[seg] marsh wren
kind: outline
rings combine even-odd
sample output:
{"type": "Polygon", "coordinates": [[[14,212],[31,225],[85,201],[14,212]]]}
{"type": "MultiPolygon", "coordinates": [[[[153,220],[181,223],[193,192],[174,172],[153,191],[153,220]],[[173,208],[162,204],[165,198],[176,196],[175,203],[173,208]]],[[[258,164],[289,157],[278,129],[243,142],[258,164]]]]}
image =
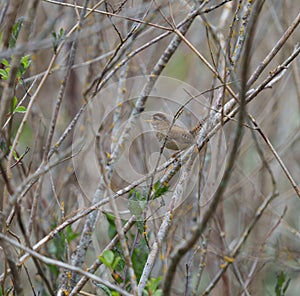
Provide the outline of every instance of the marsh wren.
{"type": "Polygon", "coordinates": [[[202,126],[202,122],[199,122],[193,129],[189,130],[181,127],[177,125],[173,125],[170,129],[172,123],[164,113],[156,113],[152,115],[152,120],[145,120],[149,122],[150,121],[156,132],[156,137],[158,138],[159,142],[163,144],[165,141],[165,147],[172,150],[182,150],[187,148],[196,143],[195,137],[202,126]]]}

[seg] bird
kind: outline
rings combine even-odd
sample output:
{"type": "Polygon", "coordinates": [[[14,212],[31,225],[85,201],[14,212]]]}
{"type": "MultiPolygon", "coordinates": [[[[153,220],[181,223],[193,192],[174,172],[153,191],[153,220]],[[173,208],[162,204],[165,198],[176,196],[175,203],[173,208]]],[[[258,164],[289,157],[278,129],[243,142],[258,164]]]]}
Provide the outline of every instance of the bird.
{"type": "Polygon", "coordinates": [[[165,113],[160,112],[152,115],[151,119],[146,121],[150,122],[156,132],[156,136],[160,143],[164,144],[165,142],[165,147],[171,150],[183,150],[191,146],[196,143],[196,136],[200,129],[203,123],[201,120],[193,129],[189,130],[174,124],[174,126],[165,113]]]}

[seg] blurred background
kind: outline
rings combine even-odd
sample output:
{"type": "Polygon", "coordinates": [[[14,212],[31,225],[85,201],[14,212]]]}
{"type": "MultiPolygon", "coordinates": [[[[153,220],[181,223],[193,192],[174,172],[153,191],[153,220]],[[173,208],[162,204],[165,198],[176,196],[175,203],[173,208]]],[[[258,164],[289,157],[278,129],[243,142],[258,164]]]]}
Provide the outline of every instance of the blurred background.
{"type": "MultiPolygon", "coordinates": [[[[194,1],[26,1],[2,0],[0,4],[1,78],[0,83],[1,105],[1,174],[0,178],[2,225],[2,233],[31,249],[46,236],[48,240],[35,250],[46,256],[71,264],[88,216],[69,222],[67,227],[51,237],[51,231],[92,205],[99,181],[106,173],[112,154],[126,127],[139,96],[175,34],[172,30],[193,11],[194,1]],[[53,167],[32,178],[45,165],[54,163],[53,167]],[[14,57],[22,60],[14,67],[14,57]]],[[[244,124],[244,134],[225,193],[203,234],[182,259],[176,271],[170,295],[201,295],[212,285],[209,295],[296,295],[300,287],[299,272],[300,235],[299,231],[300,133],[300,60],[297,56],[276,84],[258,93],[247,105],[247,112],[254,117],[264,135],[272,145],[294,182],[294,187],[263,137],[247,120],[244,124]],[[228,258],[251,223],[255,223],[249,235],[233,258],[228,258]],[[222,269],[222,263],[232,260],[231,264],[218,281],[214,282],[214,278],[222,269]],[[276,193],[260,217],[256,220],[264,200],[276,193]]],[[[226,81],[238,96],[241,84],[245,40],[249,33],[249,18],[257,1],[229,1],[195,1],[208,11],[195,17],[191,26],[175,52],[165,60],[164,67],[128,137],[117,160],[111,177],[105,185],[106,191],[97,202],[121,191],[117,204],[124,223],[136,212],[129,201],[134,195],[135,201],[146,197],[151,184],[169,172],[170,167],[157,173],[153,181],[146,176],[156,167],[158,161],[162,165],[173,157],[175,152],[161,147],[150,124],[146,121],[156,112],[163,112],[169,115],[171,120],[179,109],[183,110],[175,124],[190,129],[214,111],[216,99],[222,94],[221,107],[233,98],[216,77],[216,72],[226,81]],[[144,177],[144,182],[136,185],[133,191],[123,189],[144,177]],[[208,67],[198,53],[203,57],[215,72],[208,67]]],[[[147,286],[144,293],[160,293],[171,252],[185,239],[191,228],[206,210],[222,177],[228,155],[232,147],[237,123],[236,118],[231,118],[197,156],[175,209],[172,224],[162,245],[151,274],[160,284],[153,290],[147,286]]],[[[247,71],[248,78],[267,56],[296,18],[298,26],[300,9],[298,1],[265,0],[256,21],[247,71]]],[[[143,237],[145,223],[143,219],[132,227],[127,239],[138,281],[164,216],[170,207],[170,201],[184,172],[180,171],[171,180],[149,215],[148,228],[149,250],[143,237]]],[[[31,258],[23,261],[24,250],[13,247],[12,251],[25,295],[50,295],[62,287],[64,271],[58,266],[40,262],[43,277],[31,258]]],[[[116,225],[107,216],[113,214],[110,204],[99,208],[99,212],[81,268],[86,269],[99,257],[116,232],[116,225]]],[[[292,54],[300,39],[300,30],[296,28],[258,78],[248,88],[253,90],[292,54]]],[[[129,291],[127,270],[124,262],[117,267],[100,266],[97,275],[129,291]],[[124,281],[119,284],[112,276],[116,270],[124,281]]],[[[0,259],[1,286],[0,295],[12,295],[12,287],[16,285],[10,272],[5,245],[1,244],[0,259]]],[[[83,290],[98,295],[109,295],[89,282],[83,290]]],[[[114,257],[117,253],[123,258],[119,247],[114,247],[114,257]]]]}

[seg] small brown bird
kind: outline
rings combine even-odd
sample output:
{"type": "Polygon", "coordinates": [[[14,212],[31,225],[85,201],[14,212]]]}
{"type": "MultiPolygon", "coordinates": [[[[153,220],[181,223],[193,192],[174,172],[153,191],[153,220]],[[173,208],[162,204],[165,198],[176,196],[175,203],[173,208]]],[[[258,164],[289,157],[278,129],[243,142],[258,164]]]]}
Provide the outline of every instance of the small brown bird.
{"type": "Polygon", "coordinates": [[[200,123],[193,128],[192,130],[188,130],[177,125],[173,125],[170,130],[171,122],[164,113],[156,113],[152,115],[152,120],[145,120],[151,123],[154,128],[156,132],[156,136],[162,145],[166,140],[165,147],[172,150],[182,150],[187,148],[196,143],[195,137],[200,128],[202,124],[200,123]]]}

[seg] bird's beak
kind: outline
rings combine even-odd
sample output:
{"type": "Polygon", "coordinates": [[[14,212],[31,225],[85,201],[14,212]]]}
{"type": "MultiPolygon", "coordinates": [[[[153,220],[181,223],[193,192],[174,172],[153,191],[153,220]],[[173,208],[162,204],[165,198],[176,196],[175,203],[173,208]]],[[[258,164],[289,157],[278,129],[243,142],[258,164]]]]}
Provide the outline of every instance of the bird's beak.
{"type": "Polygon", "coordinates": [[[146,122],[153,122],[153,120],[151,119],[147,120],[143,120],[146,122]]]}

